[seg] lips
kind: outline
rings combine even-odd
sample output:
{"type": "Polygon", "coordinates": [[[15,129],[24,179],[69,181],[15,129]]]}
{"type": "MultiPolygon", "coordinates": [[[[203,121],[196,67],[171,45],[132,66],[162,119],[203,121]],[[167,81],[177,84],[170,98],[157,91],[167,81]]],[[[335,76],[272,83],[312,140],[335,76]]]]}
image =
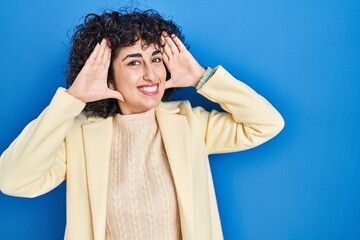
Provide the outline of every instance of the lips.
{"type": "Polygon", "coordinates": [[[147,84],[149,85],[145,85],[139,86],[137,87],[139,91],[145,95],[150,96],[154,96],[158,94],[159,92],[159,84],[147,84]]]}

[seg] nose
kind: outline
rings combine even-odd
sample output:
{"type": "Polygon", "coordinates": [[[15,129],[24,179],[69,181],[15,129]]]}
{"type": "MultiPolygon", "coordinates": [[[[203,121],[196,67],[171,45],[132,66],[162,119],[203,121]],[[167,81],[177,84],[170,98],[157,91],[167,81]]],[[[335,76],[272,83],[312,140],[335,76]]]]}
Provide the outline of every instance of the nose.
{"type": "Polygon", "coordinates": [[[153,80],[154,82],[154,71],[151,66],[152,65],[146,65],[144,69],[144,73],[143,76],[144,80],[152,82],[153,80]]]}

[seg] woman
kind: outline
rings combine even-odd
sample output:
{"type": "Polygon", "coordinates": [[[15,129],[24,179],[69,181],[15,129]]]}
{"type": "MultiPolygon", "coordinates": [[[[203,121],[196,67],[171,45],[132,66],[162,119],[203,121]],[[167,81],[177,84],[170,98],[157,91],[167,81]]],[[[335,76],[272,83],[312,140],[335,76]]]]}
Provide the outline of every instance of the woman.
{"type": "Polygon", "coordinates": [[[67,90],[59,88],[50,104],[37,118],[26,127],[20,135],[0,157],[0,190],[12,196],[34,197],[48,192],[65,180],[67,185],[67,221],[65,239],[222,239],[221,227],[207,154],[239,151],[254,147],[274,137],[283,127],[284,122],[280,114],[263,98],[243,83],[237,80],[219,65],[214,69],[201,67],[182,42],[183,38],[179,27],[171,21],[166,20],[154,11],[137,11],[130,12],[111,12],[100,15],[90,14],[78,28],[73,38],[68,79],[70,86],[67,90]],[[172,88],[196,86],[198,93],[219,104],[227,112],[207,111],[199,107],[191,108],[190,102],[161,102],[172,88]]]}

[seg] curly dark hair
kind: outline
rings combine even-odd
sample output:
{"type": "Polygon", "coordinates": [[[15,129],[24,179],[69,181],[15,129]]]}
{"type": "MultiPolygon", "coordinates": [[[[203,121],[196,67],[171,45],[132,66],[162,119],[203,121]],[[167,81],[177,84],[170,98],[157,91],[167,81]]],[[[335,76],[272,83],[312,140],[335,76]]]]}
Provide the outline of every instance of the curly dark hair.
{"type": "MultiPolygon", "coordinates": [[[[111,64],[117,56],[120,48],[134,45],[140,38],[143,45],[147,46],[153,44],[160,48],[165,45],[161,40],[161,36],[165,30],[169,35],[174,34],[184,42],[184,37],[181,32],[181,28],[171,20],[167,20],[155,10],[148,10],[142,11],[138,9],[132,10],[123,9],[119,11],[104,12],[100,15],[92,13],[85,16],[84,23],[77,26],[71,40],[71,47],[69,59],[69,69],[67,73],[67,84],[68,88],[72,84],[96,45],[104,38],[108,39],[112,51],[111,64]]],[[[86,116],[100,117],[105,118],[112,116],[120,112],[120,110],[116,99],[106,99],[87,103],[83,111],[86,116]]],[[[166,89],[162,100],[168,100],[174,89],[166,89]]],[[[108,75],[108,83],[113,83],[113,71],[110,65],[108,75]]],[[[166,80],[170,79],[170,72],[166,69],[167,75],[166,80]]]]}

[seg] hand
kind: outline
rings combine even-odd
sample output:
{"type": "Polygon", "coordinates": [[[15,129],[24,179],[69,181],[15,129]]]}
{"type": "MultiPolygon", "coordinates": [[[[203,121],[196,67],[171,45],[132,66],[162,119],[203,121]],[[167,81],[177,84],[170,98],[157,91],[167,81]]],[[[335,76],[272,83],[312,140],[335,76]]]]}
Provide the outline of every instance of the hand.
{"type": "Polygon", "coordinates": [[[71,95],[86,103],[104,99],[114,98],[124,102],[124,99],[120,92],[110,89],[107,84],[107,77],[110,63],[111,55],[111,50],[108,44],[106,39],[103,39],[101,43],[96,45],[96,46],[71,86],[67,91],[71,95]]]}
{"type": "Polygon", "coordinates": [[[163,59],[165,64],[171,75],[171,77],[165,84],[165,88],[183,87],[196,86],[206,70],[202,67],[200,65],[177,36],[173,35],[170,37],[165,33],[162,37],[163,41],[166,43],[163,49],[163,59]]]}

